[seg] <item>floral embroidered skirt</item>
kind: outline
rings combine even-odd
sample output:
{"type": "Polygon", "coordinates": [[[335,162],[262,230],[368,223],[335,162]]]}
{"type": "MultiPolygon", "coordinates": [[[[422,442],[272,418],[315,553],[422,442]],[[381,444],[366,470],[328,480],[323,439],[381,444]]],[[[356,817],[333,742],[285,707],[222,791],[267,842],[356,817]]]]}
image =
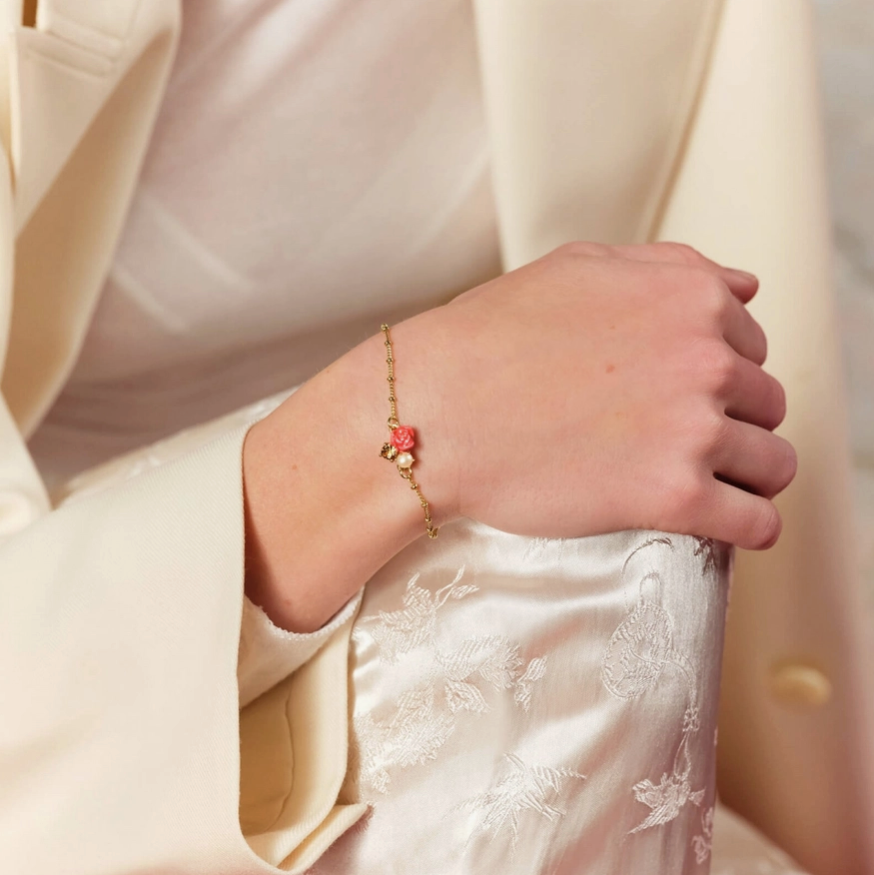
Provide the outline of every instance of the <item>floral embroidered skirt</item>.
{"type": "Polygon", "coordinates": [[[365,801],[372,806],[369,815],[336,842],[311,870],[313,875],[476,875],[490,873],[537,875],[691,875],[710,871],[714,824],[716,718],[731,551],[725,545],[703,538],[637,531],[571,540],[534,539],[506,534],[468,519],[442,527],[439,542],[421,538],[389,562],[369,583],[353,635],[351,763],[342,801],[365,801]]]}

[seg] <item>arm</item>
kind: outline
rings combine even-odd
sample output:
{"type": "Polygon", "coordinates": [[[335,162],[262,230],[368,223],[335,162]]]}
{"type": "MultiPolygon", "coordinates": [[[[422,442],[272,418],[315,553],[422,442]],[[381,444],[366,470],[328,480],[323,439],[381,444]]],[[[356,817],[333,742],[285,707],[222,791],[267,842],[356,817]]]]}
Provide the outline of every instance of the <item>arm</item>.
{"type": "MultiPolygon", "coordinates": [[[[387,561],[426,530],[421,506],[397,473],[379,454],[380,445],[388,438],[387,419],[389,412],[385,352],[380,335],[375,334],[312,378],[274,412],[252,428],[244,446],[243,460],[247,514],[247,565],[246,592],[280,627],[305,633],[321,627],[387,561]]],[[[422,440],[439,443],[440,428],[416,375],[424,350],[406,346],[408,324],[401,324],[395,331],[403,349],[405,371],[399,385],[411,387],[398,402],[403,419],[421,426],[422,440]]],[[[436,526],[451,519],[441,457],[426,445],[417,455],[416,473],[431,501],[436,526]]]]}

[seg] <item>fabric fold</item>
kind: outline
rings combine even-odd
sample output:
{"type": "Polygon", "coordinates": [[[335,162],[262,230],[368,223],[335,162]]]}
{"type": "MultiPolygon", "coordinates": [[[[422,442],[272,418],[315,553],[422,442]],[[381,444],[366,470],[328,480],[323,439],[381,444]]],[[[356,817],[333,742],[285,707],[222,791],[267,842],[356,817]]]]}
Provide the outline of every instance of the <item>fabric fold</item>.
{"type": "Polygon", "coordinates": [[[293,633],[274,625],[264,611],[247,598],[244,602],[238,664],[238,681],[240,692],[240,708],[245,707],[291,674],[313,656],[338,631],[349,624],[360,606],[363,591],[359,591],[322,628],[309,633],[293,633]]]}

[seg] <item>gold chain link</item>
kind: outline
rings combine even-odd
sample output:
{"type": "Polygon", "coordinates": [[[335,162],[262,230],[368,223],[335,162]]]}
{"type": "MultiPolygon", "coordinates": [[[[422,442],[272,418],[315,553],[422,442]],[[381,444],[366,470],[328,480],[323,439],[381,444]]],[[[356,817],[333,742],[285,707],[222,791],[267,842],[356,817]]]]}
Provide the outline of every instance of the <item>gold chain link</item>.
{"type": "MultiPolygon", "coordinates": [[[[385,344],[387,351],[387,358],[389,391],[390,415],[387,422],[390,433],[401,425],[397,414],[397,402],[395,391],[394,357],[389,325],[382,323],[381,329],[385,336],[385,344]]],[[[428,536],[433,539],[438,536],[438,528],[433,525],[428,501],[424,498],[419,485],[412,476],[411,464],[405,468],[398,465],[398,470],[402,478],[408,481],[411,489],[416,492],[424,512],[426,527],[428,536]]],[[[388,444],[383,447],[382,456],[393,460],[394,456],[385,455],[388,444]]]]}

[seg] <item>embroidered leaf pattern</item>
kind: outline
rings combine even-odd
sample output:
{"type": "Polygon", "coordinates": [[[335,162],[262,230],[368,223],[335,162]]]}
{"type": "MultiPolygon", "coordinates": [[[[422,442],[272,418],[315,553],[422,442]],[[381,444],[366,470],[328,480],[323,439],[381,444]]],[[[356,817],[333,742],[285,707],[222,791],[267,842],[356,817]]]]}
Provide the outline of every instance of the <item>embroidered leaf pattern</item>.
{"type": "Polygon", "coordinates": [[[353,722],[353,730],[357,743],[350,746],[350,766],[353,773],[357,772],[359,781],[379,793],[384,794],[388,791],[390,775],[383,761],[386,745],[386,734],[384,728],[375,722],[369,714],[363,714],[353,722]]]}
{"type": "Polygon", "coordinates": [[[697,705],[691,704],[686,710],[684,714],[682,731],[684,735],[694,734],[698,732],[700,728],[700,713],[697,705]]]}
{"type": "Polygon", "coordinates": [[[456,649],[448,653],[438,653],[437,658],[448,678],[461,679],[476,674],[497,690],[508,689],[513,685],[522,663],[519,653],[519,647],[510,643],[508,639],[501,636],[491,636],[467,639],[456,649]]]}
{"type": "Polygon", "coordinates": [[[392,767],[407,768],[433,760],[455,731],[464,714],[479,715],[491,710],[485,692],[514,690],[514,702],[526,711],[530,708],[533,685],[545,675],[546,661],[542,656],[531,660],[523,673],[519,646],[502,636],[470,637],[451,649],[440,649],[437,639],[437,616],[449,599],[459,600],[479,591],[475,585],[458,585],[465,571],[462,566],[452,582],[433,593],[419,585],[419,574],[414,575],[407,583],[400,611],[379,611],[376,617],[363,618],[354,636],[359,644],[369,633],[387,662],[396,663],[406,654],[418,649],[430,651],[433,666],[427,681],[415,690],[406,692],[398,699],[395,712],[387,721],[378,721],[370,714],[356,716],[354,726],[358,742],[358,772],[361,783],[380,793],[386,793],[390,784],[392,767]]]}
{"type": "Polygon", "coordinates": [[[450,597],[455,600],[459,600],[469,595],[478,591],[478,587],[474,585],[467,585],[463,586],[457,587],[450,591],[450,597]]]}
{"type": "Polygon", "coordinates": [[[489,709],[482,693],[476,685],[459,681],[454,681],[450,679],[446,681],[444,692],[447,705],[453,714],[462,710],[477,713],[484,713],[489,709]]]}
{"type": "Polygon", "coordinates": [[[693,556],[703,556],[703,561],[702,574],[706,574],[710,571],[718,572],[724,556],[724,548],[719,542],[712,538],[694,536],[697,546],[693,556]]]}
{"type": "Polygon", "coordinates": [[[449,598],[460,599],[479,590],[475,585],[456,586],[466,570],[462,565],[453,582],[434,593],[418,585],[419,572],[408,581],[400,610],[392,612],[380,611],[377,618],[363,618],[361,623],[373,622],[372,634],[387,661],[394,662],[402,655],[423,644],[433,642],[435,636],[437,612],[449,598]]]}
{"type": "Polygon", "coordinates": [[[518,839],[520,815],[526,812],[533,812],[550,821],[554,821],[567,812],[557,804],[556,796],[562,791],[564,783],[570,778],[585,780],[585,776],[570,769],[528,765],[515,754],[504,756],[508,771],[492,789],[466,800],[458,807],[468,810],[477,810],[483,814],[478,828],[484,832],[497,833],[508,829],[514,848],[518,839]]]}
{"type": "Polygon", "coordinates": [[[522,664],[522,660],[519,655],[519,645],[512,645],[505,639],[495,639],[494,647],[478,668],[479,675],[496,689],[504,690],[512,688],[520,671],[522,664]]]}
{"type": "Polygon", "coordinates": [[[402,768],[420,764],[436,758],[438,752],[455,729],[455,722],[451,716],[441,711],[437,706],[433,685],[404,693],[399,700],[397,712],[388,727],[388,739],[391,744],[392,759],[402,768]]]}
{"type": "Polygon", "coordinates": [[[381,794],[386,794],[390,784],[390,767],[406,768],[422,764],[436,758],[438,752],[455,730],[455,721],[451,713],[445,713],[436,707],[435,691],[431,685],[404,692],[398,701],[397,710],[388,724],[376,722],[368,713],[355,720],[354,729],[357,740],[357,760],[360,783],[381,794]]]}
{"type": "Polygon", "coordinates": [[[700,865],[706,862],[711,854],[712,850],[714,827],[714,808],[711,807],[702,814],[702,834],[692,838],[692,846],[695,854],[696,862],[700,865]]]}
{"type": "Polygon", "coordinates": [[[546,657],[538,657],[530,661],[524,672],[517,682],[514,694],[514,701],[527,713],[530,709],[533,689],[535,682],[541,679],[545,674],[547,661],[546,657]]]}

